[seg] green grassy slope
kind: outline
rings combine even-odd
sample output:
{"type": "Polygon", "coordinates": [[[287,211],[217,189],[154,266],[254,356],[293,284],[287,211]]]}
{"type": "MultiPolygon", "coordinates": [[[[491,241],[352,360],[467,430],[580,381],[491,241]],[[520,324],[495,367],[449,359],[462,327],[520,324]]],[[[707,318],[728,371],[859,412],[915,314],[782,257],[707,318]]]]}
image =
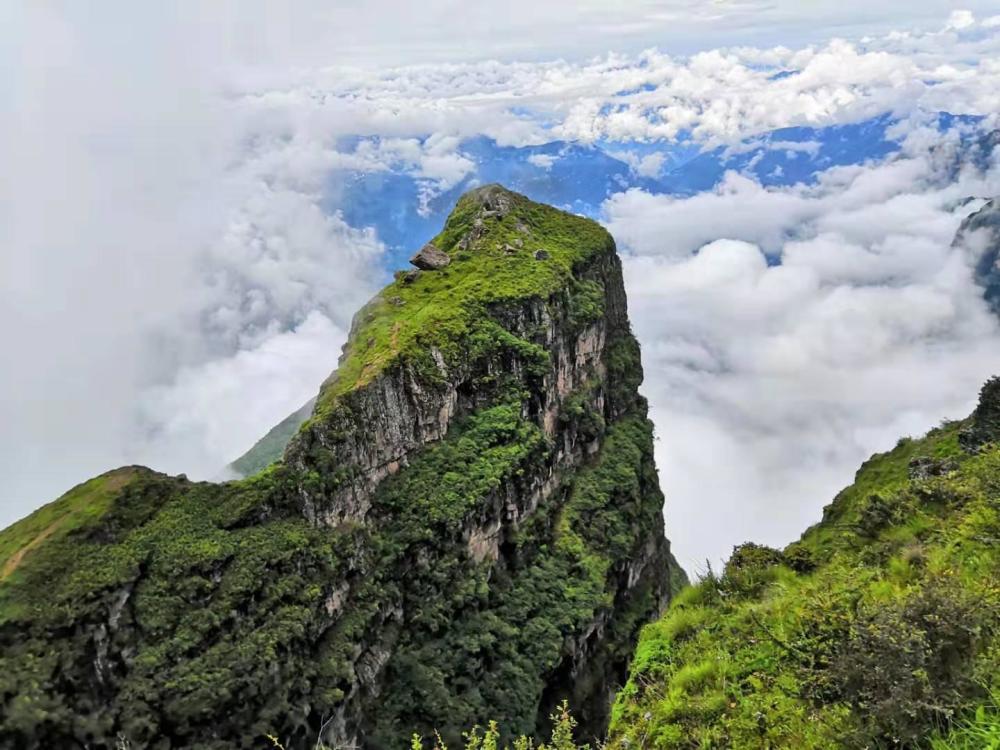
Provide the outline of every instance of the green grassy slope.
{"type": "Polygon", "coordinates": [[[230,464],[230,468],[239,476],[246,477],[260,471],[280,459],[288,443],[302,425],[310,417],[315,405],[315,399],[310,399],[307,403],[284,419],[272,428],[245,453],[230,464]]]}
{"type": "Polygon", "coordinates": [[[996,414],[1000,404],[1000,381],[991,381],[983,390],[980,405],[970,420],[945,425],[919,440],[903,439],[892,451],[870,458],[824,513],[823,520],[782,552],[751,544],[738,547],[720,575],[710,575],[678,596],[662,619],[644,629],[633,660],[628,686],[617,696],[610,732],[611,748],[849,748],[930,747],[943,748],[994,747],[982,739],[997,731],[995,697],[1000,686],[1000,448],[996,414]]]}
{"type": "Polygon", "coordinates": [[[58,499],[31,514],[26,518],[0,532],[0,582],[14,575],[26,557],[36,548],[46,542],[53,542],[105,514],[117,493],[135,479],[148,471],[140,467],[125,467],[98,476],[73,488],[58,499]]]}

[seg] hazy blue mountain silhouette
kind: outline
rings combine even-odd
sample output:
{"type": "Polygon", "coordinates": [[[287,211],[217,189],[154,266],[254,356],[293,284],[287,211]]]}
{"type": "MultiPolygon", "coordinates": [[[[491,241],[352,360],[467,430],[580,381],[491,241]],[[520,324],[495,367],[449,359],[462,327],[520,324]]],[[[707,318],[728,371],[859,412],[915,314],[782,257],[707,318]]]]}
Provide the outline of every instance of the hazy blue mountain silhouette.
{"type": "MultiPolygon", "coordinates": [[[[432,237],[459,196],[475,185],[498,182],[535,200],[598,219],[602,202],[613,194],[635,187],[655,194],[689,195],[715,187],[729,170],[742,173],[769,187],[813,183],[822,172],[833,167],[881,160],[900,150],[900,142],[889,134],[896,118],[887,113],[862,122],[818,128],[789,126],[732,146],[702,150],[682,136],[677,143],[600,143],[585,145],[559,141],[527,147],[503,146],[484,136],[464,140],[458,150],[475,163],[475,170],[448,190],[438,192],[434,185],[402,167],[385,171],[341,171],[334,176],[326,201],[327,211],[338,211],[354,227],[373,227],[390,251],[385,264],[390,268],[401,267],[412,250],[432,237]],[[629,164],[652,154],[663,155],[663,167],[656,177],[642,176],[629,164]]],[[[977,122],[980,118],[941,113],[937,123],[940,129],[977,122]]],[[[361,137],[341,139],[337,147],[344,152],[358,147],[361,137]]]]}

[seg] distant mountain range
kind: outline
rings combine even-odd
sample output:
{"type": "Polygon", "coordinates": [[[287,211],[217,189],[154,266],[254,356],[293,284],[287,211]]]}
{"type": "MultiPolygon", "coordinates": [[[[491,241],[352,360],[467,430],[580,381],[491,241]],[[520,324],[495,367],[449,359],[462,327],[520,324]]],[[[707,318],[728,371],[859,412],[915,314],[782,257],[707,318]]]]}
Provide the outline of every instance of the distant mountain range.
{"type": "MultiPolygon", "coordinates": [[[[657,194],[689,195],[715,187],[729,170],[745,174],[765,185],[775,187],[814,183],[820,173],[833,167],[879,161],[899,151],[901,144],[892,127],[900,121],[892,115],[886,114],[861,122],[817,128],[787,127],[732,145],[702,150],[688,140],[669,144],[602,142],[586,145],[561,141],[526,147],[503,146],[484,135],[462,141],[458,151],[476,167],[457,183],[442,191],[411,168],[400,167],[377,171],[340,170],[333,175],[325,206],[330,212],[339,212],[352,227],[373,227],[390,252],[386,264],[391,268],[402,267],[411,250],[429,240],[439,229],[448,211],[462,193],[479,184],[498,182],[532,198],[592,218],[599,218],[602,204],[610,195],[634,188],[657,194]]],[[[939,113],[936,124],[942,131],[958,125],[974,125],[983,118],[939,113]]],[[[380,139],[351,138],[340,143],[348,153],[380,139]]]]}

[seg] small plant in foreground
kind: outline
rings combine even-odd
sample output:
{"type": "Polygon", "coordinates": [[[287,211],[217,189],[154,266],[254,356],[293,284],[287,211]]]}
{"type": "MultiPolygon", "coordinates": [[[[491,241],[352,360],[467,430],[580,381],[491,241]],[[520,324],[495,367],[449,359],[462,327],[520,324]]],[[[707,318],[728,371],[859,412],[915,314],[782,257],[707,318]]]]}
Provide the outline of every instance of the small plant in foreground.
{"type": "MultiPolygon", "coordinates": [[[[514,740],[512,744],[503,744],[503,750],[591,750],[589,745],[577,745],[573,738],[573,731],[577,723],[570,713],[567,702],[563,701],[559,708],[550,717],[553,723],[553,727],[549,743],[543,743],[536,746],[531,738],[522,736],[514,740]]],[[[465,742],[464,750],[501,750],[500,739],[501,734],[498,723],[492,720],[487,729],[481,733],[479,726],[464,734],[465,742]]],[[[426,750],[422,738],[414,733],[411,740],[411,750],[426,750]]],[[[436,732],[431,750],[448,750],[446,744],[436,732]]]]}
{"type": "Polygon", "coordinates": [[[987,704],[979,706],[970,718],[959,721],[953,729],[945,735],[940,735],[932,739],[930,746],[931,750],[1000,750],[1000,690],[994,690],[987,704]]]}

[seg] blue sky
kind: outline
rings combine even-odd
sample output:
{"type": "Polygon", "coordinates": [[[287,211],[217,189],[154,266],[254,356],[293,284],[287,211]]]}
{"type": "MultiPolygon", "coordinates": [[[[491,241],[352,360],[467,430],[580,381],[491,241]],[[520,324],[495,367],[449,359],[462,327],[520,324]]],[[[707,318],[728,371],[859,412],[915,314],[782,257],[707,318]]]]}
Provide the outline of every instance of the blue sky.
{"type": "Polygon", "coordinates": [[[402,253],[385,244],[390,212],[407,208],[431,227],[452,194],[486,175],[485,154],[530,168],[534,186],[555,181],[559,199],[602,220],[615,233],[625,260],[633,320],[643,346],[670,532],[686,563],[718,558],[746,537],[779,544],[797,535],[870,452],[970,408],[979,380],[1000,368],[1000,335],[970,279],[968,249],[951,247],[956,227],[981,198],[1000,192],[995,164],[962,169],[975,128],[993,128],[1000,105],[1000,9],[995,4],[814,2],[508,3],[506,13],[466,3],[229,3],[169,6],[34,4],[0,9],[1,91],[13,105],[0,118],[4,168],[0,182],[0,332],[7,355],[0,371],[0,522],[12,521],[90,475],[127,462],[208,478],[311,395],[333,367],[352,314],[379,286],[402,253]],[[667,190],[679,162],[708,151],[712,177],[696,195],[667,190]],[[358,177],[401,185],[402,193],[375,192],[377,210],[351,213],[358,177]],[[574,203],[572,177],[589,167],[602,177],[586,207],[574,203]],[[938,127],[940,111],[987,117],[978,126],[938,127]],[[871,122],[886,150],[865,138],[871,122]]]}

